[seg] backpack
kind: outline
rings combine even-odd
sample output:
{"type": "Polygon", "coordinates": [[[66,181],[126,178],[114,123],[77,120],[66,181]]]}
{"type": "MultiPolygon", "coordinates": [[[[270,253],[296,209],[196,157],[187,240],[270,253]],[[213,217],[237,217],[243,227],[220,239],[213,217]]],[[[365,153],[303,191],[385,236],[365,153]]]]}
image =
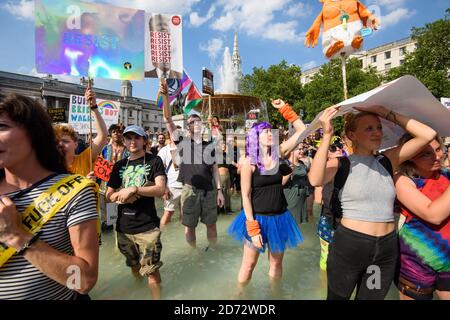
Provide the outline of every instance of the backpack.
{"type": "MultiPolygon", "coordinates": [[[[339,163],[338,169],[334,179],[332,192],[328,209],[322,206],[322,213],[326,218],[329,225],[331,227],[335,230],[337,227],[342,217],[342,210],[341,203],[339,197],[340,190],[344,187],[350,170],[350,160],[346,157],[342,157],[338,159],[339,163]]],[[[380,156],[377,156],[379,162],[389,173],[393,178],[393,170],[392,165],[389,159],[385,156],[381,154],[380,156]]]]}

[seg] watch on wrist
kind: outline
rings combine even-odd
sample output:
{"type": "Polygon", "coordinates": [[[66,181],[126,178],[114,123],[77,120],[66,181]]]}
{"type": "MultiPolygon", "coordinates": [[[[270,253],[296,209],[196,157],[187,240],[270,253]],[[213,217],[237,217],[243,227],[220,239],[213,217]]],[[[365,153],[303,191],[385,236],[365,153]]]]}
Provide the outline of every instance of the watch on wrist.
{"type": "Polygon", "coordinates": [[[30,247],[33,243],[37,241],[41,234],[41,232],[39,232],[37,233],[19,249],[17,252],[18,255],[22,255],[22,257],[25,253],[30,247]]]}

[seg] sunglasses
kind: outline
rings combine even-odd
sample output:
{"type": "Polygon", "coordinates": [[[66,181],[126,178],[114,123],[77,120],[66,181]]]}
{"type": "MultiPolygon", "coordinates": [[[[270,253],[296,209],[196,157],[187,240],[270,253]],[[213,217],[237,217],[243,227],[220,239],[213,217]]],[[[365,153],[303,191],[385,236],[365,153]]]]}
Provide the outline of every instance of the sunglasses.
{"type": "Polygon", "coordinates": [[[329,151],[331,152],[335,152],[341,150],[339,149],[338,148],[338,147],[334,145],[333,145],[329,147],[329,151]]]}
{"type": "Polygon", "coordinates": [[[188,122],[187,123],[188,126],[196,124],[200,124],[203,122],[200,120],[196,120],[188,122]]]}

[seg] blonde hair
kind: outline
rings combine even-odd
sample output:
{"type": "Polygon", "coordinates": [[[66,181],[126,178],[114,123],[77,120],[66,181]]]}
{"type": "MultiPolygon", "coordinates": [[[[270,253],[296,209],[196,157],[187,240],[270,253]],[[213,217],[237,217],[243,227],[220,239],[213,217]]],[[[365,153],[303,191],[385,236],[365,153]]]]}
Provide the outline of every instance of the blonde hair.
{"type": "Polygon", "coordinates": [[[74,128],[68,124],[54,124],[53,127],[55,134],[58,140],[59,139],[65,135],[69,136],[74,142],[77,142],[78,140],[78,135],[74,128]]]}

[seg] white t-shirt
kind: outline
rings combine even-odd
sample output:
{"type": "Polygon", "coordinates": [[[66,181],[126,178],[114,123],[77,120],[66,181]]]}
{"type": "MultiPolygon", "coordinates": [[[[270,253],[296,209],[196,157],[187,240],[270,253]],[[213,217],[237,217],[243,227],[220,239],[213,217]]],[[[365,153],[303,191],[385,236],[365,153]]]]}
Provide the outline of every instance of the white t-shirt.
{"type": "Polygon", "coordinates": [[[166,169],[166,173],[168,181],[166,185],[170,188],[182,188],[182,183],[177,181],[179,173],[179,166],[177,170],[176,171],[172,160],[171,149],[173,148],[173,150],[177,150],[176,146],[172,147],[169,143],[168,145],[164,146],[158,153],[158,156],[161,158],[166,169]],[[169,169],[167,172],[167,167],[170,165],[169,169]]]}

